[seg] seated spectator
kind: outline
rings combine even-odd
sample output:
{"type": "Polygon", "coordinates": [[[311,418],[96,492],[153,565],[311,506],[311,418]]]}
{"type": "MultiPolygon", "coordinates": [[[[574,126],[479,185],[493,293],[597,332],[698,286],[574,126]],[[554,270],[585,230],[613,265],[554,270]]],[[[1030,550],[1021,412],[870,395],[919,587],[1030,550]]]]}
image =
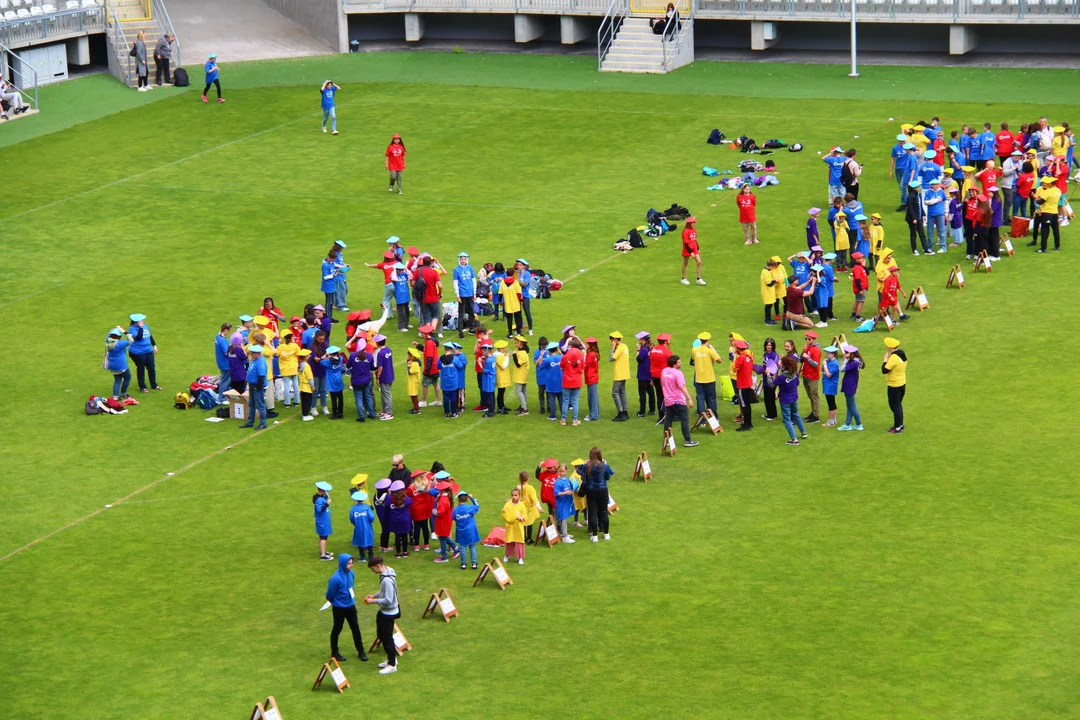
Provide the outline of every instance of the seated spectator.
{"type": "Polygon", "coordinates": [[[661,18],[654,18],[650,19],[650,26],[655,34],[663,35],[670,22],[674,21],[677,27],[680,24],[677,11],[671,2],[667,6],[665,17],[661,18]]]}
{"type": "Polygon", "coordinates": [[[5,120],[9,119],[5,109],[11,108],[16,116],[17,115],[27,111],[29,107],[23,100],[21,93],[10,83],[5,80],[0,80],[0,98],[3,101],[4,107],[0,109],[0,116],[5,120]]]}

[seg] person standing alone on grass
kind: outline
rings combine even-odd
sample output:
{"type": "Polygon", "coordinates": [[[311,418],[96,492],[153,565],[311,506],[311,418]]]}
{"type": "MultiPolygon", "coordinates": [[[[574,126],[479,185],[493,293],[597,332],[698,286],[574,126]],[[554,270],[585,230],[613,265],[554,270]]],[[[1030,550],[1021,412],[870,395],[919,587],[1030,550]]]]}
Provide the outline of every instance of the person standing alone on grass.
{"type": "Polygon", "coordinates": [[[321,87],[320,91],[321,95],[321,105],[323,113],[322,132],[326,134],[327,128],[327,120],[330,118],[332,134],[337,136],[336,120],[335,94],[341,88],[328,79],[321,87]]]}
{"type": "Polygon", "coordinates": [[[758,244],[756,221],[756,197],[752,191],[752,185],[748,183],[742,186],[736,200],[739,210],[739,219],[742,226],[745,241],[744,245],[758,244]]]}
{"type": "Polygon", "coordinates": [[[405,157],[406,153],[406,149],[399,134],[393,134],[390,145],[386,148],[385,159],[385,167],[389,174],[389,191],[393,193],[395,184],[397,185],[397,193],[402,195],[402,174],[405,169],[406,165],[405,157]]]}
{"type": "Polygon", "coordinates": [[[202,103],[208,102],[207,94],[212,84],[215,88],[217,93],[217,99],[220,104],[226,102],[222,97],[222,93],[219,78],[219,71],[216,62],[217,57],[215,53],[210,53],[204,67],[205,73],[205,86],[201,96],[202,103]]]}
{"type": "Polygon", "coordinates": [[[588,531],[592,542],[598,542],[598,533],[603,533],[605,540],[610,540],[608,502],[608,481],[615,473],[603,458],[599,447],[593,447],[590,451],[589,462],[576,466],[576,470],[582,479],[578,491],[579,496],[583,495],[587,500],[587,512],[588,531]]]}
{"type": "Polygon", "coordinates": [[[887,337],[883,339],[887,349],[883,357],[882,372],[886,377],[888,403],[894,417],[893,425],[887,432],[891,434],[901,434],[904,429],[903,402],[906,390],[906,370],[907,358],[903,350],[899,349],[900,341],[893,337],[887,337]]]}
{"type": "Polygon", "coordinates": [[[394,638],[395,621],[400,617],[398,594],[395,571],[385,565],[382,556],[375,556],[367,561],[368,568],[380,578],[378,593],[366,596],[364,602],[368,605],[377,605],[379,609],[376,616],[376,625],[377,635],[387,655],[387,661],[379,664],[381,676],[397,672],[397,659],[398,655],[394,638]]]}
{"type": "Polygon", "coordinates": [[[147,51],[145,43],[145,31],[139,31],[130,53],[135,59],[138,91],[143,92],[151,89],[148,82],[148,64],[147,51]]]}
{"type": "Polygon", "coordinates": [[[694,259],[696,263],[697,277],[696,283],[703,286],[706,284],[701,275],[701,268],[702,264],[701,260],[699,247],[697,241],[697,234],[695,225],[696,221],[695,217],[691,216],[686,219],[684,229],[682,235],[682,258],[681,283],[685,285],[690,284],[686,277],[686,270],[690,258],[694,259]]]}
{"type": "Polygon", "coordinates": [[[339,567],[329,580],[325,597],[330,602],[333,616],[333,626],[330,639],[332,657],[342,663],[347,659],[340,654],[338,642],[343,625],[347,622],[351,631],[354,645],[360,660],[366,662],[368,658],[364,650],[362,637],[358,622],[353,590],[354,584],[353,561],[351,555],[343,553],[338,557],[339,567]]]}

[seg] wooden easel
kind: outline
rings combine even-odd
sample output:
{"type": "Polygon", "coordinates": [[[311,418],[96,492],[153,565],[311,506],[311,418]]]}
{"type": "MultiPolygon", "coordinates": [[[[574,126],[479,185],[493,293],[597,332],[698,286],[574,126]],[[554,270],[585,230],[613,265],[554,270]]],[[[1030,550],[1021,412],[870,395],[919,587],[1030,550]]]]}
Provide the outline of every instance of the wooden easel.
{"type": "Polygon", "coordinates": [[[449,591],[445,588],[441,588],[438,592],[433,593],[421,618],[422,619],[429,614],[434,615],[437,608],[440,611],[445,621],[449,623],[451,617],[459,616],[459,612],[450,596],[449,591]]]}
{"type": "Polygon", "coordinates": [[[333,681],[338,692],[343,694],[343,688],[352,687],[345,676],[337,660],[332,657],[328,662],[324,663],[320,669],[319,674],[312,688],[313,691],[321,685],[325,677],[329,674],[333,681]],[[333,662],[333,667],[330,666],[333,662]]]}
{"type": "Polygon", "coordinates": [[[980,269],[988,275],[992,270],[992,265],[985,250],[984,250],[979,252],[979,253],[974,260],[974,264],[973,273],[979,273],[980,269]]]}
{"type": "Polygon", "coordinates": [[[693,431],[699,428],[705,428],[711,431],[712,435],[714,436],[723,431],[722,425],[709,408],[699,414],[697,421],[691,429],[693,431]]]}
{"type": "Polygon", "coordinates": [[[887,310],[880,314],[880,320],[885,326],[888,332],[891,332],[893,328],[897,325],[897,321],[893,321],[887,310]]]}
{"type": "Polygon", "coordinates": [[[643,451],[637,458],[634,473],[632,477],[632,481],[636,481],[640,478],[644,483],[652,478],[651,467],[646,453],[643,451]]]}
{"type": "Polygon", "coordinates": [[[263,703],[256,703],[251,715],[250,720],[282,720],[282,716],[280,711],[273,696],[268,696],[263,703]]]}
{"type": "Polygon", "coordinates": [[[965,282],[963,273],[958,263],[951,268],[949,279],[945,288],[952,288],[954,281],[959,289],[965,287],[965,282]]]}
{"type": "Polygon", "coordinates": [[[928,309],[929,305],[926,295],[922,286],[919,286],[910,293],[905,309],[917,306],[920,312],[928,309]]]}
{"type": "Polygon", "coordinates": [[[670,429],[665,429],[662,444],[661,455],[673,457],[677,454],[676,444],[672,433],[670,429]]]}
{"type": "Polygon", "coordinates": [[[493,558],[491,562],[485,564],[473,584],[474,587],[485,579],[489,575],[493,576],[501,589],[505,590],[507,585],[513,585],[513,582],[501,561],[497,558],[493,558]]]}
{"type": "Polygon", "coordinates": [[[1003,241],[1005,250],[1008,256],[1013,256],[1015,251],[1012,243],[1010,238],[1006,237],[1003,241]]]}
{"type": "Polygon", "coordinates": [[[534,547],[539,547],[541,542],[547,542],[548,546],[552,547],[561,541],[555,520],[550,517],[541,520],[538,526],[537,532],[537,536],[534,547]]]}
{"type": "MultiPolygon", "coordinates": [[[[393,638],[397,651],[400,654],[413,649],[401,631],[395,621],[393,638]]],[[[369,648],[368,652],[372,652],[382,644],[380,638],[376,639],[369,648]]]]}
{"type": "Polygon", "coordinates": [[[612,496],[609,494],[607,507],[609,514],[616,512],[620,509],[618,505],[614,500],[612,496]]]}

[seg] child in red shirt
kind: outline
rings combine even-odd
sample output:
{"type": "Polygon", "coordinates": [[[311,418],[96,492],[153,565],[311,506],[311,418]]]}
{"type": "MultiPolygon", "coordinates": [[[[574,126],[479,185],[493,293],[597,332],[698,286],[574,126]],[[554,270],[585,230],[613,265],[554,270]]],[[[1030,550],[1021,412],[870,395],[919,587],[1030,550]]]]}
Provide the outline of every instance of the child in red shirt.
{"type": "Polygon", "coordinates": [[[695,226],[696,222],[696,218],[692,216],[686,219],[684,229],[682,235],[682,258],[681,283],[685,285],[690,284],[686,277],[686,271],[689,259],[692,258],[696,261],[697,275],[696,283],[699,285],[706,285],[705,281],[701,278],[701,261],[699,247],[696,239],[697,235],[695,226]]]}
{"type": "Polygon", "coordinates": [[[385,167],[389,172],[389,191],[393,193],[395,182],[397,185],[397,193],[402,195],[402,174],[406,166],[405,159],[406,150],[400,135],[394,133],[390,144],[386,149],[385,167]]]}
{"type": "Polygon", "coordinates": [[[852,320],[859,321],[863,320],[861,314],[866,295],[868,288],[868,274],[863,263],[864,257],[862,253],[856,252],[851,255],[853,263],[851,272],[854,301],[851,317],[852,320]]]}
{"type": "Polygon", "coordinates": [[[430,520],[432,516],[434,505],[434,498],[428,493],[430,480],[426,474],[415,478],[406,491],[406,496],[411,499],[412,503],[409,507],[410,515],[413,522],[412,533],[412,541],[415,552],[419,552],[421,548],[420,540],[423,535],[423,550],[430,550],[430,520]]]}
{"type": "Polygon", "coordinates": [[[554,484],[558,475],[557,470],[557,461],[553,459],[549,458],[539,465],[534,473],[541,484],[540,500],[546,505],[549,514],[553,519],[555,516],[555,506],[556,502],[554,492],[554,484]]]}
{"type": "Polygon", "coordinates": [[[455,559],[459,556],[459,549],[451,539],[453,524],[453,503],[450,496],[453,491],[453,485],[447,481],[442,481],[436,487],[438,495],[435,501],[434,518],[435,534],[440,544],[440,556],[436,557],[434,563],[444,563],[448,561],[448,547],[452,552],[455,559]]]}

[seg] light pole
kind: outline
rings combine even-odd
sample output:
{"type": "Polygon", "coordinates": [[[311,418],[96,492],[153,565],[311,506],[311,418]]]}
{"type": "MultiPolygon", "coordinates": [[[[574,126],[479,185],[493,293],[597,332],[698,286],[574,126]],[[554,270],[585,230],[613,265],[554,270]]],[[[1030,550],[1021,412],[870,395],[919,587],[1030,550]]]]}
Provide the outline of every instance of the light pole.
{"type": "Polygon", "coordinates": [[[851,70],[848,77],[856,78],[859,77],[857,66],[857,36],[856,13],[856,0],[849,0],[851,7],[850,49],[851,55],[851,70]]]}

